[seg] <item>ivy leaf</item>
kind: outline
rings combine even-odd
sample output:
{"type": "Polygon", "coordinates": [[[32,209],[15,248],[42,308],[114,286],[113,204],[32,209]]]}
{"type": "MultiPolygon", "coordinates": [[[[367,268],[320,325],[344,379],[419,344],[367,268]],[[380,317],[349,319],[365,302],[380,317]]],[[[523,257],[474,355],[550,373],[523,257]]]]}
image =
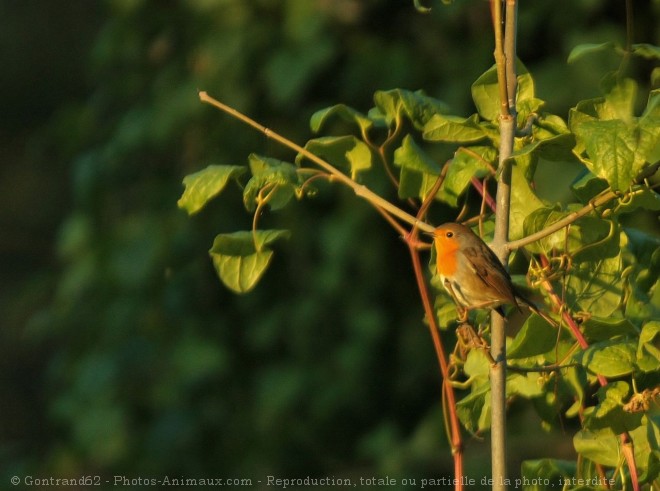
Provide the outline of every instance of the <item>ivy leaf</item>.
{"type": "MultiPolygon", "coordinates": [[[[311,140],[305,145],[305,149],[325,160],[336,167],[347,169],[350,171],[351,178],[355,180],[359,173],[369,169],[372,164],[372,154],[370,148],[362,141],[353,136],[340,136],[336,137],[324,137],[311,140]]],[[[305,158],[302,154],[298,154],[296,158],[296,164],[300,165],[301,161],[305,158]]]]}
{"type": "Polygon", "coordinates": [[[539,198],[531,187],[529,182],[526,178],[523,169],[516,165],[511,167],[512,176],[511,179],[511,187],[512,191],[511,195],[510,226],[509,234],[511,240],[517,240],[524,236],[525,228],[524,224],[527,217],[539,208],[545,207],[545,203],[539,198]]]}
{"type": "Polygon", "coordinates": [[[653,45],[645,43],[638,43],[632,45],[631,49],[632,53],[638,56],[648,59],[653,60],[660,60],[660,47],[653,45]]]}
{"type": "Polygon", "coordinates": [[[200,211],[207,203],[221,192],[231,178],[237,178],[245,172],[246,168],[242,166],[218,165],[210,165],[204,169],[184,177],[183,182],[185,188],[184,192],[177,203],[178,207],[186,210],[190,216],[200,211]]]}
{"type": "Polygon", "coordinates": [[[576,470],[576,466],[575,462],[555,459],[540,459],[538,460],[531,460],[523,461],[521,465],[521,475],[524,480],[530,484],[525,486],[526,491],[544,491],[547,487],[545,483],[560,490],[564,480],[575,476],[576,470]],[[538,482],[543,484],[536,485],[532,484],[538,482]]]}
{"type": "Polygon", "coordinates": [[[606,180],[596,176],[591,172],[584,168],[584,173],[577,177],[575,181],[571,184],[571,188],[576,197],[583,203],[586,203],[594,197],[609,187],[606,180]]]}
{"type": "Polygon", "coordinates": [[[581,364],[591,373],[604,376],[610,378],[623,376],[632,373],[635,367],[636,353],[637,348],[636,343],[629,341],[604,341],[590,345],[584,352],[578,355],[581,364]]]}
{"type": "Polygon", "coordinates": [[[270,190],[266,193],[268,196],[268,203],[272,210],[276,210],[285,206],[294,195],[298,183],[297,167],[290,163],[281,161],[273,158],[263,157],[255,154],[251,154],[248,159],[252,177],[248,182],[243,193],[243,198],[245,206],[248,211],[253,211],[256,209],[259,192],[264,188],[268,186],[270,190]]]}
{"type": "Polygon", "coordinates": [[[585,43],[574,47],[571,51],[568,57],[567,61],[569,64],[575,62],[584,56],[599,52],[610,50],[614,49],[614,42],[606,42],[605,43],[595,44],[585,43]]]}
{"type": "Polygon", "coordinates": [[[267,269],[273,256],[273,251],[267,246],[280,238],[288,238],[289,232],[285,230],[265,230],[256,232],[244,231],[217,235],[209,252],[218,276],[226,286],[237,293],[245,293],[254,288],[267,269]]]}
{"type": "Polygon", "coordinates": [[[634,337],[638,336],[639,330],[634,326],[630,320],[624,319],[601,318],[595,316],[591,316],[583,322],[581,326],[584,336],[589,343],[593,343],[610,339],[617,336],[634,337]]]}
{"type": "Polygon", "coordinates": [[[612,84],[609,92],[605,97],[582,102],[570,111],[569,125],[577,137],[576,146],[574,152],[593,174],[606,180],[614,190],[623,191],[629,188],[648,161],[660,154],[660,92],[652,92],[646,109],[641,118],[635,119],[632,112],[637,86],[631,79],[612,84]]]}
{"type": "MultiPolygon", "coordinates": [[[[620,252],[619,237],[613,222],[596,217],[585,216],[572,223],[570,228],[564,228],[531,244],[526,248],[531,252],[545,254],[553,250],[558,251],[571,251],[574,261],[595,261],[605,257],[612,257],[620,252]]],[[[524,226],[525,234],[530,235],[544,229],[562,219],[569,214],[571,210],[561,211],[551,208],[540,208],[532,213],[525,219],[524,226]]]]}
{"type": "Polygon", "coordinates": [[[391,126],[393,122],[405,116],[411,121],[416,129],[422,130],[427,122],[435,115],[444,112],[448,112],[448,106],[443,102],[428,96],[422,90],[413,92],[405,89],[395,89],[387,91],[377,91],[374,95],[375,108],[384,118],[388,126],[391,126]]]}
{"type": "Polygon", "coordinates": [[[394,151],[394,164],[401,168],[399,189],[398,190],[399,196],[403,199],[414,197],[424,198],[430,190],[440,174],[441,170],[440,165],[418,145],[410,135],[406,135],[403,140],[401,146],[394,151]]]}
{"type": "Polygon", "coordinates": [[[490,387],[488,383],[481,384],[468,395],[459,401],[456,405],[457,414],[462,423],[469,432],[474,433],[488,429],[491,423],[490,400],[490,387]]]}
{"type": "Polygon", "coordinates": [[[642,415],[638,413],[631,414],[623,410],[624,403],[630,392],[630,388],[629,384],[623,381],[610,382],[607,386],[599,388],[598,393],[599,403],[591,410],[586,415],[584,427],[588,429],[610,428],[615,434],[620,434],[638,427],[640,424],[642,415]]]}
{"type": "MultiPolygon", "coordinates": [[[[482,118],[488,121],[496,121],[500,115],[500,99],[496,65],[494,65],[478,78],[472,85],[472,97],[478,112],[482,118]]],[[[519,115],[523,120],[527,118],[528,113],[537,109],[540,105],[541,101],[534,97],[534,83],[532,78],[523,64],[518,59],[517,64],[518,80],[517,89],[517,104],[522,107],[519,110],[519,115]],[[524,105],[525,112],[522,110],[524,105]]]]}
{"type": "Polygon", "coordinates": [[[538,373],[528,373],[524,374],[516,373],[512,373],[507,378],[507,396],[518,396],[530,399],[536,398],[542,396],[544,393],[543,385],[538,382],[540,378],[538,373]]]}
{"type": "Polygon", "coordinates": [[[660,366],[660,321],[650,321],[643,326],[640,336],[636,355],[637,359],[637,363],[640,369],[647,372],[657,371],[660,366]]]}
{"type": "Polygon", "coordinates": [[[495,149],[491,147],[479,146],[474,146],[458,150],[451,161],[439,194],[440,199],[452,206],[458,206],[458,199],[466,190],[469,186],[473,177],[482,178],[490,173],[489,163],[493,166],[497,157],[497,153],[495,149]]]}
{"type": "Polygon", "coordinates": [[[310,125],[311,129],[314,133],[318,133],[326,122],[331,116],[338,116],[343,120],[350,123],[355,123],[360,129],[362,133],[366,133],[374,124],[374,122],[366,116],[358,111],[344,104],[339,104],[322,109],[314,113],[310,119],[310,125]]]}
{"type": "Polygon", "coordinates": [[[507,348],[509,358],[514,359],[527,358],[545,353],[554,348],[558,338],[556,329],[551,326],[541,317],[533,313],[526,321],[521,329],[514,338],[509,348],[507,348]]]}
{"type": "Polygon", "coordinates": [[[617,256],[591,261],[585,261],[573,264],[573,268],[568,279],[566,295],[567,302],[571,309],[578,311],[585,311],[600,317],[607,317],[613,314],[620,304],[622,299],[623,291],[622,260],[620,252],[617,256]]]}
{"type": "Polygon", "coordinates": [[[486,136],[483,129],[479,123],[479,117],[476,113],[467,118],[441,114],[434,114],[424,126],[423,131],[423,138],[428,141],[441,141],[455,143],[463,145],[481,140],[486,136]]]}
{"type": "Polygon", "coordinates": [[[584,429],[577,432],[573,439],[575,450],[582,456],[599,464],[611,467],[616,467],[619,463],[620,453],[617,436],[610,429],[592,430],[588,430],[584,429]]]}

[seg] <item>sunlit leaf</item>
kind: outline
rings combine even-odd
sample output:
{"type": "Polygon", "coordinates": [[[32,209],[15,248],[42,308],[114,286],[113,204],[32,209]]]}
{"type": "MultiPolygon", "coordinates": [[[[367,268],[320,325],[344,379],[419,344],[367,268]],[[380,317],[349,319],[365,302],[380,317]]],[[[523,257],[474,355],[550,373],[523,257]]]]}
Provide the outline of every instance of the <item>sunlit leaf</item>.
{"type": "Polygon", "coordinates": [[[473,177],[481,179],[490,174],[490,169],[496,165],[497,153],[494,148],[482,146],[473,146],[458,150],[451,161],[439,194],[440,199],[452,206],[457,206],[459,197],[464,193],[469,186],[473,177]]]}
{"type": "Polygon", "coordinates": [[[620,254],[615,256],[592,261],[586,261],[574,264],[567,282],[566,299],[569,306],[576,311],[584,311],[600,317],[610,316],[620,305],[623,294],[622,259],[620,254]]]}
{"type": "Polygon", "coordinates": [[[516,335],[507,351],[508,358],[513,359],[517,359],[530,357],[548,352],[554,347],[558,339],[558,335],[557,330],[541,317],[534,314],[527,319],[522,328],[516,335]]]}
{"type": "Polygon", "coordinates": [[[490,408],[490,388],[488,384],[482,384],[477,389],[472,391],[470,394],[459,401],[456,406],[456,411],[462,423],[468,431],[474,433],[488,429],[491,423],[490,408]]]}
{"type": "Polygon", "coordinates": [[[610,428],[616,435],[631,430],[639,426],[642,414],[636,413],[632,414],[624,410],[623,407],[630,393],[630,387],[628,383],[623,381],[615,381],[607,384],[606,386],[599,388],[598,393],[599,402],[592,410],[587,413],[584,424],[585,428],[591,429],[610,428]]]}
{"type": "MultiPolygon", "coordinates": [[[[494,65],[478,78],[472,85],[472,97],[480,116],[487,121],[494,121],[498,119],[500,115],[500,98],[497,74],[497,67],[494,65]]],[[[522,104],[528,101],[536,101],[532,104],[527,106],[525,110],[535,110],[541,102],[534,97],[534,83],[532,78],[523,64],[519,60],[516,65],[518,74],[517,95],[517,104],[522,104]]],[[[526,115],[521,114],[522,118],[526,118],[526,115]]]]}
{"type": "Polygon", "coordinates": [[[570,113],[569,125],[577,137],[576,154],[593,174],[606,180],[614,190],[625,191],[652,157],[660,152],[660,104],[652,92],[646,111],[638,121],[632,114],[636,91],[636,85],[631,79],[618,82],[612,82],[610,90],[606,97],[581,102],[570,113]]]}
{"type": "Polygon", "coordinates": [[[448,108],[446,104],[434,98],[428,96],[422,91],[417,91],[413,92],[405,89],[395,89],[387,91],[377,91],[374,95],[374,102],[379,113],[383,115],[386,122],[389,125],[403,116],[407,117],[419,131],[423,129],[424,125],[435,115],[440,113],[447,112],[448,108]]]}
{"type": "Polygon", "coordinates": [[[237,293],[245,293],[253,289],[265,272],[273,256],[273,251],[267,246],[281,238],[288,238],[289,232],[285,230],[265,230],[256,232],[244,231],[217,235],[209,252],[218,275],[226,286],[237,293]]]}
{"type": "Polygon", "coordinates": [[[467,118],[462,118],[455,116],[440,114],[436,114],[425,124],[423,135],[424,139],[430,141],[442,141],[463,144],[475,142],[482,139],[486,136],[483,129],[479,123],[479,116],[475,114],[467,118]]]}
{"type": "Polygon", "coordinates": [[[609,50],[613,50],[614,46],[614,42],[604,42],[606,43],[592,44],[581,44],[573,48],[569,54],[567,62],[572,63],[587,55],[595,53],[609,50]]]}
{"type": "Polygon", "coordinates": [[[637,359],[637,364],[641,370],[648,372],[657,371],[660,367],[660,321],[654,320],[646,323],[643,327],[639,338],[639,342],[636,355],[637,359]]]}
{"type": "Polygon", "coordinates": [[[417,197],[424,198],[440,175],[441,169],[440,165],[418,145],[410,135],[406,135],[403,140],[401,146],[394,151],[394,164],[401,168],[399,190],[399,197],[404,198],[417,197]]]}
{"type": "Polygon", "coordinates": [[[536,210],[545,206],[545,203],[539,198],[531,187],[529,182],[526,178],[523,170],[516,165],[511,167],[511,187],[512,191],[511,196],[510,225],[509,236],[511,240],[515,240],[524,236],[524,227],[525,219],[536,210]]]}
{"type": "Polygon", "coordinates": [[[538,460],[527,460],[522,462],[521,467],[521,472],[522,478],[527,483],[524,487],[525,491],[546,491],[550,487],[562,489],[563,485],[565,479],[569,479],[575,475],[576,469],[576,462],[554,459],[540,459],[538,460]]]}
{"type": "Polygon", "coordinates": [[[627,336],[632,337],[640,335],[638,329],[627,319],[600,318],[592,315],[581,324],[582,332],[588,342],[592,343],[606,340],[618,336],[627,336]]]}
{"type": "Polygon", "coordinates": [[[185,189],[183,194],[177,203],[178,207],[185,209],[190,216],[200,211],[208,202],[222,191],[230,178],[236,178],[243,174],[247,169],[243,166],[217,165],[211,165],[202,170],[187,176],[183,179],[185,189]]]}
{"type": "MultiPolygon", "coordinates": [[[[370,169],[372,164],[372,154],[370,148],[362,141],[353,136],[339,136],[335,137],[324,137],[311,140],[305,145],[305,149],[336,167],[348,170],[352,179],[356,179],[359,173],[370,169]]],[[[304,158],[303,154],[298,154],[296,158],[296,163],[300,164],[304,158]]]]}
{"type": "Polygon", "coordinates": [[[266,200],[271,209],[276,210],[285,206],[294,195],[298,179],[296,166],[290,163],[281,161],[273,158],[263,157],[252,153],[249,157],[249,164],[252,175],[243,192],[243,198],[245,206],[248,211],[254,211],[260,198],[266,200]],[[265,192],[260,196],[260,192],[263,188],[265,192]]]}
{"type": "Polygon", "coordinates": [[[359,127],[362,132],[365,132],[373,126],[373,121],[368,118],[363,114],[356,110],[344,104],[338,104],[333,106],[319,110],[313,114],[310,120],[310,125],[311,129],[314,133],[318,133],[326,122],[331,116],[337,116],[343,120],[350,123],[354,123],[359,127]]]}
{"type": "Polygon", "coordinates": [[[617,436],[610,429],[595,430],[593,431],[584,429],[577,432],[573,439],[575,450],[584,457],[602,465],[613,467],[618,465],[620,458],[620,451],[618,447],[619,442],[617,436]]]}
{"type": "Polygon", "coordinates": [[[660,60],[660,46],[657,46],[645,43],[637,43],[632,45],[631,49],[632,53],[638,56],[648,59],[653,60],[660,60]]]}
{"type": "Polygon", "coordinates": [[[592,345],[579,355],[581,362],[587,370],[594,374],[602,375],[606,377],[619,377],[632,373],[635,367],[636,354],[637,344],[631,341],[603,341],[592,345]]]}

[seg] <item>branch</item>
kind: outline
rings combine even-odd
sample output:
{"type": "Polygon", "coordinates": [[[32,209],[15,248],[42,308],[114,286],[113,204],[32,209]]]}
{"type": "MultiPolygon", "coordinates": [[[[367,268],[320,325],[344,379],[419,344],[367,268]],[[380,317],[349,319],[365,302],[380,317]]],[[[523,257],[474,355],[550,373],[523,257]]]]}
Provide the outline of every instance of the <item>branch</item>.
{"type": "Polygon", "coordinates": [[[215,107],[260,131],[267,137],[299,153],[325,170],[335,179],[352,189],[356,195],[368,201],[374,206],[407,223],[426,232],[431,232],[435,228],[402,210],[364,186],[356,182],[327,162],[297,144],[260,124],[237,110],[218,101],[203,91],[199,91],[200,100],[215,107]]]}
{"type": "MultiPolygon", "coordinates": [[[[570,213],[565,217],[552,224],[540,231],[523,238],[509,242],[505,246],[509,252],[524,246],[532,243],[550,235],[569,225],[594,210],[598,207],[618,197],[617,193],[611,190],[605,190],[588,204],[579,210],[570,213]]],[[[641,190],[633,192],[641,192],[641,190]]]]}

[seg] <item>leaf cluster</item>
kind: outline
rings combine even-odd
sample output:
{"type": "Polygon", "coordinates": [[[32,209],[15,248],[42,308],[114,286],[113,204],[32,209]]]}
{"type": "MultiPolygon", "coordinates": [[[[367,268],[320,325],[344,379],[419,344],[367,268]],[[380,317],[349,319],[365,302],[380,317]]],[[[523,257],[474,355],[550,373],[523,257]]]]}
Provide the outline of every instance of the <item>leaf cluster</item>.
{"type": "MultiPolygon", "coordinates": [[[[656,172],[660,149],[660,92],[652,90],[641,116],[633,114],[638,85],[630,79],[607,76],[603,84],[604,96],[579,102],[569,113],[568,121],[543,111],[544,102],[536,97],[533,78],[519,62],[517,125],[519,129],[512,156],[511,238],[525,241],[517,256],[528,263],[527,281],[547,302],[546,308],[560,309],[556,326],[533,314],[510,340],[508,359],[512,369],[507,380],[507,397],[532,401],[544,424],[550,426],[563,419],[579,418],[582,426],[574,438],[575,450],[583,457],[580,468],[551,460],[549,465],[527,465],[524,472],[557,477],[591,476],[599,467],[620,468],[619,435],[626,433],[634,441],[638,468],[649,483],[655,478],[659,457],[653,446],[658,440],[658,418],[651,413],[627,410],[631,400],[652,389],[660,379],[657,319],[660,315],[658,274],[660,251],[657,237],[624,227],[621,217],[637,209],[660,211],[660,197],[649,180],[656,172]],[[573,169],[572,199],[554,203],[537,191],[535,181],[539,169],[549,172],[564,164],[573,169]],[[601,382],[595,405],[593,387],[601,382]],[[544,231],[565,222],[554,234],[544,231]],[[524,239],[541,233],[539,240],[524,239]]],[[[292,164],[253,155],[248,159],[250,176],[245,183],[246,167],[214,165],[187,178],[179,205],[193,214],[218,194],[232,177],[242,186],[245,208],[254,214],[253,231],[217,235],[211,254],[220,279],[233,290],[242,293],[254,287],[272,259],[269,243],[286,235],[282,230],[257,231],[256,222],[263,207],[279,210],[293,199],[314,196],[308,190],[313,179],[334,180],[338,168],[358,188],[380,169],[397,191],[398,198],[414,207],[430,199],[448,206],[469,208],[466,193],[475,187],[487,203],[489,179],[496,176],[499,157],[499,116],[496,69],[492,67],[471,86],[476,113],[466,117],[451,115],[446,104],[423,93],[399,89],[374,93],[374,107],[364,113],[341,103],[316,112],[309,123],[315,133],[329,127],[353,130],[348,134],[310,139],[292,164]],[[322,170],[304,166],[311,154],[325,161],[322,170]],[[434,196],[430,194],[441,175],[444,180],[434,196]]],[[[471,349],[460,363],[461,387],[470,389],[455,409],[468,432],[479,433],[490,428],[489,361],[482,351],[471,349]]],[[[436,302],[442,327],[454,324],[447,296],[439,291],[436,302]]],[[[492,218],[481,207],[479,221],[483,229],[492,230],[492,218]]],[[[472,317],[473,323],[481,323],[484,313],[472,317]]],[[[378,209],[379,202],[361,194],[378,209]]]]}

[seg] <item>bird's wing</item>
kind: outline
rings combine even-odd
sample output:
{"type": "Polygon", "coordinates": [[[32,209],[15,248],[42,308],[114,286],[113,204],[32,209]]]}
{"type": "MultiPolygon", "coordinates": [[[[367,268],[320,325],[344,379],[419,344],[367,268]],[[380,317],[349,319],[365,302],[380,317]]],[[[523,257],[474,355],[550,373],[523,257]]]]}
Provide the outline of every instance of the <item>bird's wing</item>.
{"type": "Polygon", "coordinates": [[[480,244],[479,249],[471,247],[464,248],[463,252],[471,268],[484,283],[502,294],[511,304],[520,308],[517,302],[512,282],[508,273],[500,261],[491,249],[485,244],[480,244]],[[475,259],[481,255],[486,258],[481,261],[475,259]],[[494,271],[490,272],[488,266],[493,266],[494,271]]]}

